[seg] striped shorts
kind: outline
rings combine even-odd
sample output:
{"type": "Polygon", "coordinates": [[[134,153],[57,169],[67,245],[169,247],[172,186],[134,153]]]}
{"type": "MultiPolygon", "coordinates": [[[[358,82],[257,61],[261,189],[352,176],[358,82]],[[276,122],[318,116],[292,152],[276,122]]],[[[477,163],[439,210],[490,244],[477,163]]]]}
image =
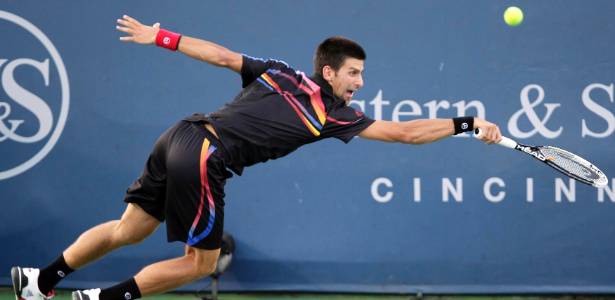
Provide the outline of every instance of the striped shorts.
{"type": "Polygon", "coordinates": [[[232,176],[224,164],[224,149],[217,138],[206,129],[203,122],[192,122],[183,120],[165,131],[158,139],[146,163],[142,174],[127,190],[124,201],[136,204],[161,222],[166,222],[168,242],[181,241],[190,246],[202,249],[220,249],[223,232],[224,206],[224,187],[227,178],[232,176]]]}

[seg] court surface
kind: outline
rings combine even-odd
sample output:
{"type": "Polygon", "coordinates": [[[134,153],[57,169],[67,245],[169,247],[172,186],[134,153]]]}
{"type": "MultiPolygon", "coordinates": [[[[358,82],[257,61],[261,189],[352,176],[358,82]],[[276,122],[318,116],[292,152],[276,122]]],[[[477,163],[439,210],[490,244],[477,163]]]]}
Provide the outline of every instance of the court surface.
{"type": "MultiPolygon", "coordinates": [[[[417,300],[423,299],[428,300],[525,300],[578,300],[585,299],[598,300],[615,299],[615,295],[593,296],[431,296],[417,297],[413,295],[373,295],[351,294],[306,294],[296,293],[292,294],[280,293],[273,294],[269,293],[260,293],[256,294],[244,293],[240,294],[230,293],[224,293],[219,295],[218,300],[244,300],[263,299],[286,300],[312,300],[321,299],[344,300],[410,300],[408,299],[417,300]]],[[[142,298],[152,300],[193,300],[200,299],[200,295],[184,293],[168,293],[166,294],[142,298]]],[[[15,300],[14,295],[12,291],[9,287],[0,288],[0,300],[15,300]]],[[[71,300],[70,291],[62,290],[57,292],[57,294],[54,300],[71,300]]]]}

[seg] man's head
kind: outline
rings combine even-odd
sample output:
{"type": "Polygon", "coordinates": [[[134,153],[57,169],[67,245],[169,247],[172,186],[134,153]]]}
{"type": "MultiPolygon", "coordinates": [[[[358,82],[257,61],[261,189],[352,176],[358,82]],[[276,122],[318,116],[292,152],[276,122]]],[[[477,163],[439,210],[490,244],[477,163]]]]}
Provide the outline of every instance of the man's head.
{"type": "Polygon", "coordinates": [[[337,37],[331,37],[323,41],[317,48],[314,59],[314,63],[315,73],[320,75],[332,86],[334,95],[348,102],[351,100],[354,92],[363,86],[363,79],[362,77],[366,56],[365,52],[361,46],[353,41],[343,37],[335,36],[337,37]]]}

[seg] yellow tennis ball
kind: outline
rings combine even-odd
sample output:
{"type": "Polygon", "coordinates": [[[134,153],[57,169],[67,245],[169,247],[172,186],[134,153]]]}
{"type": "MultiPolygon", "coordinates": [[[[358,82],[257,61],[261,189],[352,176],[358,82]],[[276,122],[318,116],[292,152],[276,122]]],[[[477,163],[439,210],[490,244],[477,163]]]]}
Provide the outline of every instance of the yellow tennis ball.
{"type": "Polygon", "coordinates": [[[510,26],[514,27],[519,25],[522,23],[524,16],[523,17],[523,12],[520,8],[515,6],[511,6],[506,9],[503,16],[504,17],[504,21],[510,26]]]}

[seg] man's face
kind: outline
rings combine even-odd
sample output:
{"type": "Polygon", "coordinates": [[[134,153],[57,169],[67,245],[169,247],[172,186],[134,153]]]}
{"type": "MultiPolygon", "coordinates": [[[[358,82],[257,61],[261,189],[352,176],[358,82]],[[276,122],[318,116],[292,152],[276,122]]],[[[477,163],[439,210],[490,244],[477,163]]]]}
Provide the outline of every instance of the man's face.
{"type": "Polygon", "coordinates": [[[363,86],[363,80],[362,76],[364,68],[364,62],[365,61],[353,58],[346,58],[344,62],[337,72],[328,66],[323,67],[323,76],[329,83],[332,86],[334,95],[342,99],[347,103],[351,100],[355,92],[363,86]]]}

